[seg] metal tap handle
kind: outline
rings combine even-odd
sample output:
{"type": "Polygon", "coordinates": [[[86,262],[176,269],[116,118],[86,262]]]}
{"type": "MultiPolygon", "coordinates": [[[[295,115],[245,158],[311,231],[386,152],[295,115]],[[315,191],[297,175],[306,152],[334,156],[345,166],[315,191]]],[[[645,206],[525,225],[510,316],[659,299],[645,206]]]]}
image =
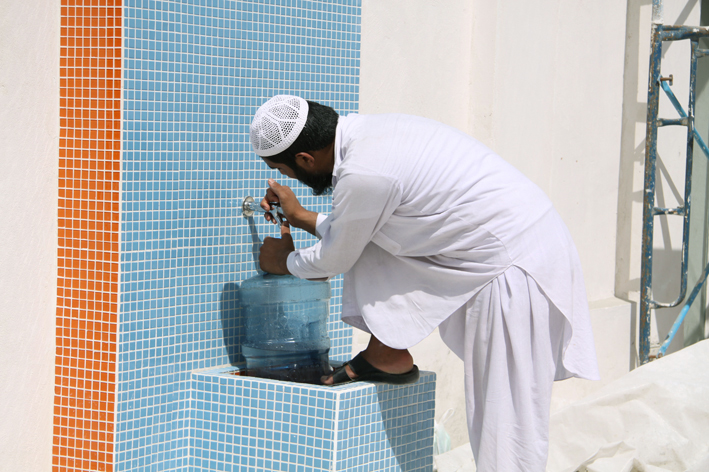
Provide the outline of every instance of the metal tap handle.
{"type": "Polygon", "coordinates": [[[254,213],[270,213],[280,226],[287,221],[279,202],[269,202],[269,203],[273,210],[265,210],[257,203],[253,197],[247,196],[244,200],[242,206],[242,214],[246,217],[250,217],[254,215],[254,213]]]}

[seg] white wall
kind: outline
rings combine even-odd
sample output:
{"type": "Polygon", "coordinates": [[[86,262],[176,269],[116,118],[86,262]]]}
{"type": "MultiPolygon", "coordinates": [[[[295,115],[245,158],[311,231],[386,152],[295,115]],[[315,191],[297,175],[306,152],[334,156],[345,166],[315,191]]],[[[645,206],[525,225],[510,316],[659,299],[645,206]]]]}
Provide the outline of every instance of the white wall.
{"type": "Polygon", "coordinates": [[[0,382],[0,453],[2,470],[28,472],[51,471],[54,368],[56,282],[57,272],[57,209],[59,102],[59,31],[60,3],[41,0],[3,0],[0,4],[0,166],[0,213],[2,220],[0,227],[0,382]]]}
{"type": "Polygon", "coordinates": [[[487,143],[504,158],[521,170],[546,192],[565,221],[578,248],[583,266],[589,301],[614,297],[616,206],[621,130],[625,16],[625,4],[611,0],[589,2],[547,0],[542,2],[497,2],[494,22],[479,18],[475,24],[477,43],[474,48],[489,48],[486,38],[492,38],[496,52],[494,58],[482,58],[473,64],[473,69],[489,71],[493,75],[491,91],[478,89],[471,108],[477,123],[473,131],[484,123],[493,130],[487,143]],[[481,101],[492,111],[488,115],[477,117],[477,105],[481,101]]]}
{"type": "Polygon", "coordinates": [[[615,237],[621,133],[625,32],[625,4],[611,0],[588,2],[549,0],[542,2],[513,2],[481,0],[454,0],[443,2],[393,0],[363,1],[362,40],[361,113],[394,111],[425,115],[471,133],[525,173],[550,196],[567,223],[580,251],[590,300],[614,297],[615,237]]]}
{"type": "Polygon", "coordinates": [[[401,0],[362,0],[362,32],[360,86],[360,113],[384,113],[393,111],[425,116],[465,130],[468,126],[470,85],[472,1],[466,0],[448,0],[441,2],[401,0]]]}
{"type": "MultiPolygon", "coordinates": [[[[631,305],[615,298],[616,240],[625,58],[626,4],[612,0],[585,1],[547,0],[540,2],[512,2],[501,0],[452,0],[435,3],[423,0],[363,0],[360,107],[361,113],[402,112],[423,115],[450,124],[478,138],[526,174],[548,194],[566,222],[577,245],[584,271],[604,382],[564,382],[555,387],[555,407],[561,406],[627,371],[630,364],[631,305]]],[[[455,445],[467,442],[466,435],[460,361],[450,354],[435,334],[412,350],[420,367],[438,372],[437,419],[451,406],[457,409],[456,419],[446,424],[455,445]]],[[[355,339],[364,344],[364,335],[355,339]]]]}

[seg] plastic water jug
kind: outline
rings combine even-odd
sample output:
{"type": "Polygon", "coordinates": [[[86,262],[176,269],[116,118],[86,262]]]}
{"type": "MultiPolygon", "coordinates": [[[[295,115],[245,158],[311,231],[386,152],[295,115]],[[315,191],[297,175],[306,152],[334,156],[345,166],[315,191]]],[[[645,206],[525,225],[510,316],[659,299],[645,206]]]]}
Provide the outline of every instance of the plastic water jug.
{"type": "Polygon", "coordinates": [[[246,360],[247,375],[264,378],[316,384],[320,384],[320,377],[331,372],[328,356],[330,341],[327,332],[327,321],[329,310],[330,286],[329,281],[310,281],[287,275],[262,274],[248,279],[242,283],[240,290],[242,305],[245,311],[245,339],[242,345],[242,352],[246,360]]]}

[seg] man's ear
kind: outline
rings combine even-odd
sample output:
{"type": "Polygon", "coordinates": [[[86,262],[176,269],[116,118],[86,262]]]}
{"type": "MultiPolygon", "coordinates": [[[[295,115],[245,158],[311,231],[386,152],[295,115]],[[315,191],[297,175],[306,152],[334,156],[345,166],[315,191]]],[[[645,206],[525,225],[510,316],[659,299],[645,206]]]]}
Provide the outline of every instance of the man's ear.
{"type": "Polygon", "coordinates": [[[295,155],[295,163],[302,168],[308,170],[312,170],[316,165],[316,159],[310,154],[306,152],[301,152],[295,155]]]}

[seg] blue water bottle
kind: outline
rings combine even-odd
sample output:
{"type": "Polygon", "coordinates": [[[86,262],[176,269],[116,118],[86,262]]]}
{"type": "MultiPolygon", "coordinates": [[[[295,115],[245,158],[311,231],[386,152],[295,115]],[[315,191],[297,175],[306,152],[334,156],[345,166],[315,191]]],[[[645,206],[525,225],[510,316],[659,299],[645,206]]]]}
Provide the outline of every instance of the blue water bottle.
{"type": "Polygon", "coordinates": [[[262,274],[248,279],[242,283],[240,290],[242,305],[245,311],[245,339],[242,345],[242,352],[246,360],[247,375],[264,378],[315,384],[320,384],[320,377],[332,372],[328,357],[330,342],[327,332],[327,321],[329,310],[330,286],[329,281],[312,281],[285,275],[262,274]]]}

